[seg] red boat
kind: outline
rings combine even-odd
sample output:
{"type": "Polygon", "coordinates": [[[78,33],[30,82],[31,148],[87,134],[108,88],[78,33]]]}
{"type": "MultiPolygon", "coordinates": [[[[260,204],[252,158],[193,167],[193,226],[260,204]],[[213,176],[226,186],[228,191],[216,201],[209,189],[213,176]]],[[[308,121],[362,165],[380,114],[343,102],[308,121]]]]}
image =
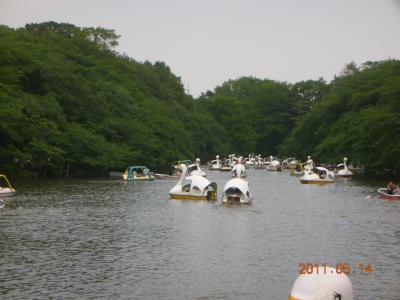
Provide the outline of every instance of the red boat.
{"type": "Polygon", "coordinates": [[[400,194],[396,194],[394,195],[387,193],[388,191],[389,190],[385,188],[381,188],[377,191],[379,195],[379,196],[381,199],[396,200],[400,200],[400,194]]]}

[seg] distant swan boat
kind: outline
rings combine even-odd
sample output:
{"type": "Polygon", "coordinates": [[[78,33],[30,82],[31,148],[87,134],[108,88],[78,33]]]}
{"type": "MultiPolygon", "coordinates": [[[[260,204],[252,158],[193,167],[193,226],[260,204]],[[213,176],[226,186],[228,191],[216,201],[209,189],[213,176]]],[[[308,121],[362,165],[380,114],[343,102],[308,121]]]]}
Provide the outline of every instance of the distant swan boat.
{"type": "Polygon", "coordinates": [[[273,159],[273,156],[270,156],[270,160],[269,163],[266,168],[267,171],[282,171],[281,164],[279,160],[275,159],[273,159]]]}
{"type": "Polygon", "coordinates": [[[348,169],[347,164],[347,160],[346,156],[343,160],[343,164],[336,165],[335,172],[338,177],[351,177],[353,176],[353,172],[348,169]]]}
{"type": "Polygon", "coordinates": [[[0,174],[0,181],[4,183],[5,185],[5,187],[0,187],[0,196],[4,196],[2,197],[14,195],[16,192],[16,191],[11,185],[9,181],[5,175],[4,174],[0,174]]]}
{"type": "Polygon", "coordinates": [[[122,175],[124,180],[128,181],[147,180],[154,180],[154,176],[153,175],[146,166],[129,166],[122,175]]]}
{"type": "Polygon", "coordinates": [[[188,173],[191,175],[197,175],[205,177],[208,175],[201,169],[200,164],[200,159],[198,158],[196,158],[196,160],[195,164],[192,164],[188,166],[188,173]]]}
{"type": "Polygon", "coordinates": [[[220,170],[221,166],[221,162],[219,158],[219,155],[216,155],[216,159],[211,161],[209,164],[209,170],[220,170]]]}

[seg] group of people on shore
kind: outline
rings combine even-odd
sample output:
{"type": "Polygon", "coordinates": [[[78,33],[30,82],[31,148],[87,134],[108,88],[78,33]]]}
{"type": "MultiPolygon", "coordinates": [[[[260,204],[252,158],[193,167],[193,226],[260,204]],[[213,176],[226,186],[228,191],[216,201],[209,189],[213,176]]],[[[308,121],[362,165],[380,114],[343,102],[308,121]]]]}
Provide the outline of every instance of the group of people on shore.
{"type": "Polygon", "coordinates": [[[391,195],[400,195],[400,188],[399,184],[396,184],[394,180],[389,180],[389,181],[387,185],[387,193],[391,195]]]}

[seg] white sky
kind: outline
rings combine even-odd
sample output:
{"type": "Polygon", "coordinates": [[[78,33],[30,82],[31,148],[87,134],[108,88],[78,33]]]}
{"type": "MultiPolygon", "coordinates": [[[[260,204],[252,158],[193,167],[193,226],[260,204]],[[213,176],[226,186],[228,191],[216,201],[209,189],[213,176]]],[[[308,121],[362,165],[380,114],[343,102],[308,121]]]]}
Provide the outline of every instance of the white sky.
{"type": "Polygon", "coordinates": [[[380,60],[390,58],[400,59],[400,0],[216,0],[110,0],[0,0],[0,23],[12,27],[21,27],[27,23],[50,21],[67,22],[79,26],[94,27],[98,26],[115,30],[121,36],[117,50],[139,61],[164,61],[181,80],[194,96],[213,89],[227,80],[249,75],[283,81],[292,82],[323,77],[329,81],[344,68],[344,64],[354,61],[359,64],[369,60],[380,60]]]}

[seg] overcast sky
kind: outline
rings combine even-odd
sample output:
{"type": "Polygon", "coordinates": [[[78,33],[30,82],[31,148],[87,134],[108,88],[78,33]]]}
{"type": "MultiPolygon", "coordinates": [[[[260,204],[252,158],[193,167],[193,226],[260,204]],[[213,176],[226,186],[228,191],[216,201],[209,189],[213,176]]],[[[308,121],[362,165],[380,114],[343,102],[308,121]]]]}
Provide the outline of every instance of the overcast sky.
{"type": "Polygon", "coordinates": [[[389,58],[400,59],[400,0],[197,0],[112,0],[0,0],[0,24],[16,27],[21,27],[27,23],[49,21],[67,22],[79,26],[94,27],[98,26],[113,29],[121,36],[117,50],[139,61],[164,61],[177,76],[181,77],[186,88],[195,96],[214,88],[227,80],[249,75],[283,81],[292,82],[323,77],[329,81],[342,70],[345,64],[354,61],[359,64],[369,60],[381,60],[389,58]]]}

